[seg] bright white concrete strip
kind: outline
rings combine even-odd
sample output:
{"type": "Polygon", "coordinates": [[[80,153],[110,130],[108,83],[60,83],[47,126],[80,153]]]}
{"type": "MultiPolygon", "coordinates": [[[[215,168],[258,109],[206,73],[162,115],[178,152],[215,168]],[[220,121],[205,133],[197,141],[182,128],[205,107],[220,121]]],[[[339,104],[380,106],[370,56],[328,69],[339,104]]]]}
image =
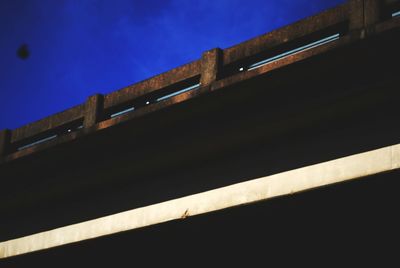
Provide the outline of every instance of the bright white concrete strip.
{"type": "Polygon", "coordinates": [[[205,213],[285,195],[291,194],[331,184],[359,178],[400,168],[400,144],[350,156],[281,173],[244,182],[160,203],[108,216],[68,226],[11,240],[0,243],[0,258],[4,258],[17,255],[45,249],[134,229],[205,213]]]}

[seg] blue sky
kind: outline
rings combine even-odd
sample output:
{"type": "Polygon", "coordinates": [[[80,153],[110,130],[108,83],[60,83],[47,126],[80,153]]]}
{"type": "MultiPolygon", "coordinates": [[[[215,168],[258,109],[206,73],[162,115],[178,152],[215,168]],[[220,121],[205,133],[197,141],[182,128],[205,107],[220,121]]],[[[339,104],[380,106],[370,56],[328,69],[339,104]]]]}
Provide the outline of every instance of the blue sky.
{"type": "Polygon", "coordinates": [[[345,2],[340,0],[163,0],[0,0],[0,129],[8,128],[13,129],[83,102],[90,95],[97,93],[108,93],[199,58],[203,51],[216,47],[225,48],[345,2]],[[16,51],[25,42],[28,46],[31,55],[25,61],[17,56],[16,51]]]}

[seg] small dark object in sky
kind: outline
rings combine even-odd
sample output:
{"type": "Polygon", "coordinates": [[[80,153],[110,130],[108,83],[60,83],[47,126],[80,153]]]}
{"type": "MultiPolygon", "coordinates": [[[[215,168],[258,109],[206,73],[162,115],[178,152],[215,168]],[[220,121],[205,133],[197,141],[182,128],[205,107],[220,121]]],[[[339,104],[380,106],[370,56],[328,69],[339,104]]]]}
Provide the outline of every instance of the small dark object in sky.
{"type": "Polygon", "coordinates": [[[27,44],[23,44],[18,48],[17,52],[17,56],[22,59],[25,60],[29,57],[30,53],[28,47],[28,45],[27,44]]]}

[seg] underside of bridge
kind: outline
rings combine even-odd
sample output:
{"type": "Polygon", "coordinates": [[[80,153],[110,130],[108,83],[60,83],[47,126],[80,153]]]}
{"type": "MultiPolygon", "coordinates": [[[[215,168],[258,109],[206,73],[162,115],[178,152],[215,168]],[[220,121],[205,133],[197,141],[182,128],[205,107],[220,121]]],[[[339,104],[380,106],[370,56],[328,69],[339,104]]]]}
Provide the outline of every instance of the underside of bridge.
{"type": "MultiPolygon", "coordinates": [[[[228,76],[220,88],[109,127],[92,132],[1,164],[0,241],[6,241],[123,212],[220,188],[291,170],[394,145],[400,143],[399,104],[400,97],[398,64],[400,60],[400,28],[396,26],[361,39],[246,79],[232,82],[228,76]]],[[[366,178],[257,202],[193,216],[189,213],[180,219],[64,245],[3,259],[0,263],[1,267],[23,267],[28,263],[36,268],[40,265],[69,266],[133,263],[176,265],[205,264],[267,263],[272,259],[285,263],[297,258],[312,259],[316,254],[330,261],[373,257],[377,254],[391,254],[391,243],[397,244],[399,240],[397,212],[400,199],[398,193],[400,174],[392,158],[392,170],[382,170],[366,178]]]]}
{"type": "Polygon", "coordinates": [[[315,264],[322,265],[365,264],[373,260],[382,265],[398,260],[399,223],[398,206],[400,199],[398,193],[400,182],[399,171],[375,176],[362,180],[328,187],[296,195],[279,198],[250,205],[228,209],[219,212],[197,216],[105,237],[11,258],[4,261],[2,267],[24,267],[28,264],[33,267],[51,266],[56,267],[94,267],[98,266],[117,267],[142,265],[149,266],[161,265],[179,267],[203,265],[207,266],[222,265],[242,265],[249,267],[261,264],[315,264]]]}

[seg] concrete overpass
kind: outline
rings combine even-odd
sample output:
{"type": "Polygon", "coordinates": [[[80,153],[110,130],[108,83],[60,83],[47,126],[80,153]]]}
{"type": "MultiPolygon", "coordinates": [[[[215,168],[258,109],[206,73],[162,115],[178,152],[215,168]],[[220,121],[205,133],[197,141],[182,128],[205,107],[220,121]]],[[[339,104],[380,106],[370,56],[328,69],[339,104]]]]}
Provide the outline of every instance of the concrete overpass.
{"type": "Polygon", "coordinates": [[[0,177],[1,181],[0,264],[8,267],[32,264],[72,265],[78,263],[93,264],[116,263],[133,259],[152,263],[160,257],[168,264],[178,264],[181,259],[206,263],[211,255],[223,263],[235,263],[239,260],[261,260],[266,256],[254,242],[261,239],[270,255],[308,255],[301,241],[310,240],[314,246],[311,251],[321,254],[334,251],[333,244],[340,244],[343,251],[391,249],[384,244],[398,239],[395,215],[399,199],[396,194],[400,163],[398,70],[400,39],[400,1],[353,0],[335,8],[224,50],[216,48],[204,53],[200,59],[141,82],[103,96],[99,94],[89,97],[85,103],[17,129],[0,131],[0,177]],[[229,255],[222,254],[220,248],[228,249],[229,255]],[[330,230],[339,230],[339,236],[333,235],[330,230]]]}

